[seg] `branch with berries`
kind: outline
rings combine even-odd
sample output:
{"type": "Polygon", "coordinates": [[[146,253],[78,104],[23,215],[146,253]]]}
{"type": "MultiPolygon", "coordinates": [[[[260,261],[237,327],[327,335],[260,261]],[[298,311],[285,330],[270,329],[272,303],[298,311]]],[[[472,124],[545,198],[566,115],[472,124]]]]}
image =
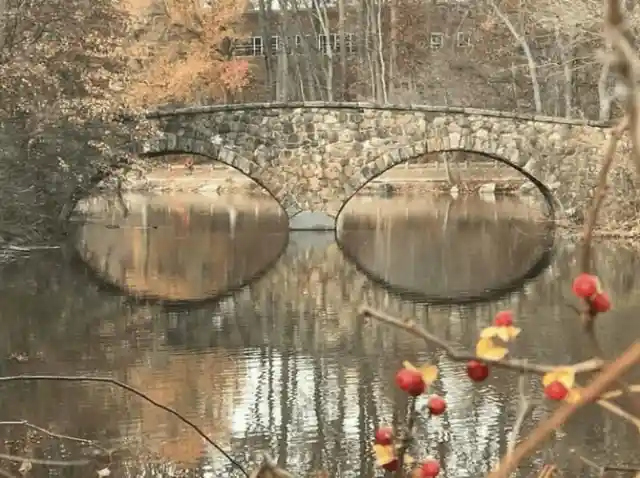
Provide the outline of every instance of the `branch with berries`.
{"type": "MultiPolygon", "coordinates": [[[[540,374],[544,396],[551,401],[578,404],[583,398],[583,389],[578,384],[576,376],[581,373],[600,371],[605,362],[596,358],[575,364],[563,365],[547,365],[533,364],[523,360],[505,358],[509,353],[508,345],[518,337],[522,330],[514,325],[513,311],[505,310],[496,313],[492,325],[483,329],[480,334],[473,354],[458,350],[441,338],[420,327],[411,319],[402,319],[368,307],[362,307],[360,311],[362,316],[381,321],[386,324],[396,326],[424,340],[427,344],[436,346],[444,350],[450,359],[460,362],[466,362],[466,373],[473,382],[482,382],[489,377],[491,367],[500,367],[524,373],[540,374]]],[[[417,462],[406,453],[412,440],[413,425],[416,413],[415,400],[419,396],[428,394],[431,387],[438,377],[438,368],[432,365],[415,366],[405,360],[395,377],[395,384],[410,397],[407,418],[398,433],[388,426],[376,431],[373,448],[377,463],[380,467],[389,472],[395,472],[398,478],[405,476],[404,466],[413,466],[417,462]]],[[[611,301],[595,275],[580,273],[572,284],[573,293],[588,305],[590,314],[597,315],[610,311],[611,301]]],[[[434,458],[426,458],[414,471],[412,476],[420,478],[431,478],[439,475],[440,465],[434,458]]],[[[429,395],[426,408],[430,416],[443,414],[447,407],[445,400],[437,395],[429,395]]],[[[529,411],[531,403],[523,397],[523,414],[529,411]]],[[[610,411],[608,400],[601,398],[595,401],[610,411]]],[[[622,391],[609,392],[609,396],[618,396],[622,391]]]]}

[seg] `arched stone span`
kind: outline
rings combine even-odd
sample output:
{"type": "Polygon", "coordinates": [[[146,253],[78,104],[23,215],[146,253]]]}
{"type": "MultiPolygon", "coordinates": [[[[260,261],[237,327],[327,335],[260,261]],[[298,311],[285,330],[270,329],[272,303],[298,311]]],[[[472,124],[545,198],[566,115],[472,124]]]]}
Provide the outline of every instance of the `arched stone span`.
{"type": "Polygon", "coordinates": [[[597,169],[598,151],[604,143],[607,124],[595,122],[463,108],[423,106],[380,106],[356,103],[298,103],[294,104],[250,104],[220,105],[151,112],[146,116],[162,134],[136,149],[144,154],[191,153],[212,158],[241,171],[261,185],[283,206],[293,229],[331,228],[339,212],[350,197],[372,179],[393,166],[427,153],[457,150],[480,153],[515,167],[553,196],[563,209],[580,207],[589,196],[591,178],[597,169]],[[579,159],[580,163],[563,160],[570,155],[579,159]]]}

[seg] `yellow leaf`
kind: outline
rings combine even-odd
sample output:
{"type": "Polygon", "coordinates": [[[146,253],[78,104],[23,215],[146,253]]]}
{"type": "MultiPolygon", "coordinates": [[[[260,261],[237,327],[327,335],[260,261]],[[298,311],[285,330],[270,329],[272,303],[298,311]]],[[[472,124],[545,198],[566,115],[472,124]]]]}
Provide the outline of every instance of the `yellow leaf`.
{"type": "Polygon", "coordinates": [[[501,327],[489,326],[491,327],[484,328],[481,332],[480,337],[483,338],[489,338],[498,337],[500,336],[502,327],[501,327]]]}
{"type": "Polygon", "coordinates": [[[568,390],[572,389],[575,382],[575,370],[571,368],[567,367],[560,367],[544,375],[542,380],[545,387],[555,381],[562,383],[568,390]]]}
{"type": "Polygon", "coordinates": [[[514,339],[515,338],[520,334],[521,330],[520,328],[512,326],[506,326],[508,327],[504,327],[507,331],[508,335],[510,339],[514,339]]]}
{"type": "Polygon", "coordinates": [[[417,369],[414,365],[407,361],[403,361],[403,367],[410,370],[417,370],[417,369]]]}
{"type": "Polygon", "coordinates": [[[411,464],[415,462],[415,460],[414,458],[410,456],[405,454],[404,459],[404,464],[411,464]]]}
{"type": "Polygon", "coordinates": [[[481,358],[489,360],[499,360],[503,358],[507,355],[508,351],[507,349],[503,347],[497,346],[491,338],[480,338],[476,346],[476,355],[481,358]]]}
{"type": "Polygon", "coordinates": [[[491,326],[482,330],[480,336],[482,338],[490,338],[497,337],[501,339],[502,341],[507,342],[514,338],[518,336],[522,329],[512,326],[491,326]]]}
{"type": "Polygon", "coordinates": [[[569,389],[567,396],[565,397],[565,401],[572,404],[578,403],[581,400],[582,396],[581,390],[576,388],[571,388],[573,389],[569,389]]]}
{"type": "Polygon", "coordinates": [[[433,381],[435,381],[438,375],[438,370],[436,366],[430,366],[423,366],[418,370],[421,372],[423,380],[428,387],[433,381]]]}
{"type": "Polygon", "coordinates": [[[407,361],[403,361],[403,367],[409,370],[417,371],[421,373],[424,382],[428,386],[434,381],[435,381],[438,375],[438,370],[436,366],[425,365],[418,368],[409,362],[407,361]]]}
{"type": "Polygon", "coordinates": [[[377,444],[373,445],[375,458],[378,466],[382,466],[391,462],[395,459],[395,455],[393,446],[389,445],[382,445],[377,444]]]}
{"type": "Polygon", "coordinates": [[[596,293],[598,293],[598,294],[603,292],[602,285],[599,278],[596,276],[594,276],[596,284],[596,293]]]}

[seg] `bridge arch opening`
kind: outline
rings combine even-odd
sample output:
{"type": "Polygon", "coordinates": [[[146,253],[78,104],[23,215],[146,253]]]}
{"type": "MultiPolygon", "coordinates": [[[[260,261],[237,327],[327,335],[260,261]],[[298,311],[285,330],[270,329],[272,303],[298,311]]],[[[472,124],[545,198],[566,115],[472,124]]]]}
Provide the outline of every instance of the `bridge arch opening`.
{"type": "MultiPolygon", "coordinates": [[[[423,164],[432,163],[436,154],[445,157],[449,154],[462,154],[485,158],[495,163],[503,164],[514,170],[527,180],[537,190],[546,208],[546,215],[549,221],[555,221],[557,200],[548,186],[520,165],[494,152],[460,148],[446,148],[433,151],[427,151],[427,144],[425,142],[413,147],[403,147],[385,153],[379,157],[371,159],[364,167],[361,176],[350,179],[347,188],[349,194],[342,204],[336,215],[337,219],[337,224],[341,224],[342,216],[352,199],[382,176],[396,170],[403,165],[407,165],[418,160],[423,164]],[[418,154],[409,154],[416,150],[418,154]]],[[[393,191],[393,187],[389,187],[389,182],[385,182],[380,185],[378,192],[385,193],[393,191]]],[[[450,170],[445,164],[445,174],[449,175],[450,170]]],[[[409,178],[413,181],[417,178],[409,178]]]]}
{"type": "MultiPolygon", "coordinates": [[[[520,166],[496,154],[466,150],[443,150],[443,152],[461,151],[491,164],[501,163],[520,177],[518,184],[528,181],[540,194],[533,206],[518,195],[497,193],[491,199],[474,188],[460,188],[461,194],[448,193],[449,187],[440,190],[432,185],[407,191],[405,182],[415,180],[416,172],[403,173],[402,165],[414,157],[405,159],[399,154],[383,168],[370,169],[341,208],[335,237],[345,257],[372,281],[403,297],[430,303],[468,303],[494,300],[520,288],[545,270],[553,256],[555,200],[548,187],[520,166]],[[395,169],[400,170],[397,176],[399,190],[391,191],[384,186],[393,185],[393,177],[375,184],[375,179],[395,169]]],[[[440,176],[453,172],[443,167],[440,176]]]]}
{"type": "Polygon", "coordinates": [[[83,265],[100,287],[140,300],[187,307],[218,300],[256,280],[272,267],[285,250],[288,242],[287,218],[280,203],[243,172],[225,165],[212,170],[209,158],[175,154],[157,153],[163,160],[153,162],[161,166],[151,170],[140,186],[145,188],[136,190],[136,185],[119,195],[119,200],[108,194],[95,194],[79,202],[77,209],[81,217],[75,240],[79,265],[83,265]],[[166,164],[172,164],[174,169],[167,169],[166,164]]]}
{"type": "MultiPolygon", "coordinates": [[[[296,205],[287,197],[279,198],[276,192],[263,181],[259,174],[261,167],[256,162],[239,156],[234,152],[194,139],[194,149],[161,149],[142,152],[139,156],[152,159],[152,171],[164,171],[165,178],[160,177],[160,184],[175,169],[182,170],[183,178],[192,181],[192,192],[219,192],[226,188],[220,184],[212,186],[217,176],[218,182],[233,183],[243,183],[242,192],[267,196],[279,206],[283,214],[294,214],[298,212],[296,205]]],[[[148,174],[145,181],[151,178],[148,174]]]]}

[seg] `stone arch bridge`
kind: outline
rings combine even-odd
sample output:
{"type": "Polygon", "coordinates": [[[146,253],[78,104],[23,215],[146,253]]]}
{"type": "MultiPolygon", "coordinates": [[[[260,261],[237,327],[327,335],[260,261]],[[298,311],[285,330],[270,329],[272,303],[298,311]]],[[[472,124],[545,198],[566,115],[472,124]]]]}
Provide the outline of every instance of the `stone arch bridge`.
{"type": "Polygon", "coordinates": [[[579,174],[594,175],[599,157],[595,152],[601,148],[608,133],[605,123],[465,108],[426,106],[381,106],[359,103],[319,103],[213,105],[149,112],[145,116],[159,131],[158,136],[142,144],[134,145],[137,152],[147,156],[158,156],[175,153],[196,155],[201,162],[215,160],[237,169],[265,188],[286,211],[291,229],[332,229],[341,209],[351,196],[367,183],[391,167],[427,153],[461,150],[487,155],[515,167],[539,180],[543,189],[551,192],[563,211],[578,207],[588,194],[585,181],[579,181],[579,174]]]}

